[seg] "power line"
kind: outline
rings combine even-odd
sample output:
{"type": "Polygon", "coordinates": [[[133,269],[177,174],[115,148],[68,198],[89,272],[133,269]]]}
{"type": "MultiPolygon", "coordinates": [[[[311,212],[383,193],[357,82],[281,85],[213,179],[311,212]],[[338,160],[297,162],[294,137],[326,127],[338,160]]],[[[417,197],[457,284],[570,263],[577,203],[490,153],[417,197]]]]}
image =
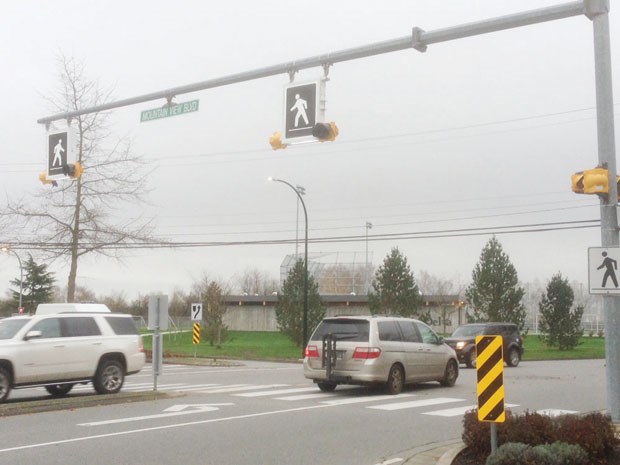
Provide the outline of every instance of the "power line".
{"type": "MultiPolygon", "coordinates": [[[[373,241],[386,241],[447,238],[488,235],[535,233],[600,227],[600,219],[571,221],[503,226],[440,230],[369,235],[335,236],[327,237],[309,238],[308,243],[337,243],[373,241]]],[[[129,250],[138,249],[169,249],[215,247],[261,245],[282,245],[295,243],[295,239],[268,239],[266,240],[229,241],[197,241],[193,242],[185,241],[160,241],[119,244],[87,243],[80,244],[78,248],[96,248],[108,250],[119,249],[129,250]]],[[[34,249],[48,251],[57,251],[70,248],[70,243],[12,242],[5,242],[7,246],[17,250],[25,250],[34,249]]]]}

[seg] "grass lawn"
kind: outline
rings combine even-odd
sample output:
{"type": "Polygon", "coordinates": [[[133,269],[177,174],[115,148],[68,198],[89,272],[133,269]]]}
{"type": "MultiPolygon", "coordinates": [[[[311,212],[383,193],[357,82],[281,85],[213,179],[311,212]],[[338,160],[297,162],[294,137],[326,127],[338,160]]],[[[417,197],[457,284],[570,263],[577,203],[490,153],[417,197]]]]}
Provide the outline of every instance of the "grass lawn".
{"type": "Polygon", "coordinates": [[[556,348],[549,348],[543,343],[537,335],[528,335],[524,340],[524,353],[523,360],[554,360],[577,359],[584,359],[605,358],[605,339],[600,337],[581,337],[579,345],[572,350],[565,351],[561,351],[556,348]]]}
{"type": "MultiPolygon", "coordinates": [[[[297,360],[301,358],[302,348],[294,345],[287,336],[279,332],[228,331],[228,339],[223,343],[221,348],[213,347],[203,337],[198,345],[192,344],[192,331],[166,334],[163,337],[163,346],[164,356],[175,355],[193,356],[195,352],[197,357],[220,358],[229,358],[255,360],[297,360]]],[[[152,337],[144,337],[144,345],[146,350],[151,350],[152,344],[152,337]]]]}
{"type": "MultiPolygon", "coordinates": [[[[199,345],[192,344],[192,331],[166,334],[163,337],[163,348],[165,356],[176,355],[193,356],[195,352],[197,357],[245,359],[264,360],[297,360],[301,358],[302,348],[295,346],[284,334],[277,332],[263,332],[229,331],[228,340],[219,348],[212,346],[203,338],[199,345]]],[[[575,349],[568,351],[563,351],[545,346],[538,336],[529,334],[524,341],[524,360],[553,360],[605,358],[605,338],[593,337],[582,337],[580,343],[575,349]]],[[[144,337],[145,350],[151,350],[152,341],[151,337],[144,337]]]]}

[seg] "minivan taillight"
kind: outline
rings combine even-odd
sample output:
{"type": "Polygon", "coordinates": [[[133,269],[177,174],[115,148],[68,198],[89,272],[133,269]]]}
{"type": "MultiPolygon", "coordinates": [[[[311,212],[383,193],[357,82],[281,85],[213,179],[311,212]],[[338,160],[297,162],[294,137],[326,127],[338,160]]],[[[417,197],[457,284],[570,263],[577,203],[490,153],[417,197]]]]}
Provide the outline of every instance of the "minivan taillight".
{"type": "Polygon", "coordinates": [[[318,347],[313,345],[308,345],[305,350],[305,357],[312,358],[318,358],[319,356],[318,347]]]}
{"type": "Polygon", "coordinates": [[[139,336],[139,352],[144,352],[143,336],[139,336]]]}
{"type": "Polygon", "coordinates": [[[356,347],[353,355],[353,359],[374,359],[378,358],[381,354],[381,349],[376,347],[356,347]]]}

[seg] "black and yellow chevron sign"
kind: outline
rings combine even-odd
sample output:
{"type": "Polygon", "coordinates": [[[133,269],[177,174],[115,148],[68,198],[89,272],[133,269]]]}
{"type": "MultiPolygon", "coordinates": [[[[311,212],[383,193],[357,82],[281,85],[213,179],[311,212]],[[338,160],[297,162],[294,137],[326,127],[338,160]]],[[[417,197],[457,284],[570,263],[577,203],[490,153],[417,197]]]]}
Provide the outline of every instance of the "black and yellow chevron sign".
{"type": "Polygon", "coordinates": [[[478,421],[501,423],[505,422],[504,392],[503,369],[503,345],[501,336],[476,336],[476,350],[478,413],[478,421]]]}
{"type": "Polygon", "coordinates": [[[192,341],[194,345],[199,344],[200,342],[200,323],[196,322],[193,325],[193,336],[192,341]]]}

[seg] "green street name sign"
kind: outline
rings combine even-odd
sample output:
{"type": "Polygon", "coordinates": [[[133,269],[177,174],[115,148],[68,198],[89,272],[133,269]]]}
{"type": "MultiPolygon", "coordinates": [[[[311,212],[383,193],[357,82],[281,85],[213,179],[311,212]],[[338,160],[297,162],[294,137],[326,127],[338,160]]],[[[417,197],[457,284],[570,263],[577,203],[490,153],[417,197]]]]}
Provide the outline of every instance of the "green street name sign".
{"type": "Polygon", "coordinates": [[[140,121],[144,122],[183,114],[198,111],[199,107],[199,100],[195,100],[171,105],[166,105],[162,107],[154,109],[142,111],[140,121]]]}

